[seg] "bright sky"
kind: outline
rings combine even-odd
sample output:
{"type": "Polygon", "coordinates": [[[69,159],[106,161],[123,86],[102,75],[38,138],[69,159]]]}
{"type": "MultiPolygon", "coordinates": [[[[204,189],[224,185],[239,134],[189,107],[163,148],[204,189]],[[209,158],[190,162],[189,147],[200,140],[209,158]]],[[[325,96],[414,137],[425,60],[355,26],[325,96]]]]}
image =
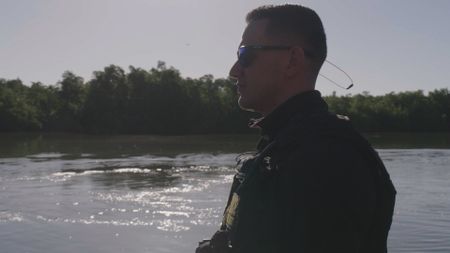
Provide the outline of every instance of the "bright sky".
{"type": "MultiPolygon", "coordinates": [[[[149,69],[156,66],[157,61],[161,60],[179,70],[183,76],[196,78],[211,73],[217,78],[228,76],[228,71],[236,58],[236,52],[245,24],[244,17],[249,10],[264,4],[281,4],[285,1],[237,0],[0,0],[0,78],[11,79],[19,78],[27,84],[37,81],[52,85],[60,80],[63,72],[69,70],[89,80],[94,70],[102,70],[106,65],[115,64],[127,70],[129,65],[149,69]]],[[[348,91],[339,88],[322,78],[318,80],[317,89],[328,95],[334,90],[339,94],[369,92],[374,95],[401,91],[421,89],[425,91],[450,87],[450,0],[306,0],[295,2],[312,8],[321,16],[328,38],[328,58],[347,72],[355,82],[355,87],[348,91]]],[[[341,73],[328,66],[321,72],[345,86],[350,81],[341,73]]]]}

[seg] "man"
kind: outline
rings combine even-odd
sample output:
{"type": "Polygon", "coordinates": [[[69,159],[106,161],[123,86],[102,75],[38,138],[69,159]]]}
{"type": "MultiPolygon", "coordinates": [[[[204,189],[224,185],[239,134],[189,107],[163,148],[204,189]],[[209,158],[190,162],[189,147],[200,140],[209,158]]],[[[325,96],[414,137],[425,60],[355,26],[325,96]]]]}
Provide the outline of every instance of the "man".
{"type": "Polygon", "coordinates": [[[252,124],[261,129],[262,137],[253,156],[245,155],[240,158],[221,227],[210,240],[201,242],[196,252],[201,253],[234,252],[297,252],[318,253],[326,252],[371,253],[387,252],[386,242],[392,219],[395,195],[395,190],[383,165],[377,154],[363,138],[351,126],[348,118],[331,114],[319,92],[315,90],[315,82],[327,53],[325,33],[320,19],[313,10],[299,5],[284,5],[280,6],[264,6],[251,11],[247,16],[248,25],[244,31],[238,52],[238,60],[230,69],[230,76],[235,79],[239,95],[239,105],[244,109],[259,112],[264,116],[252,124]]]}

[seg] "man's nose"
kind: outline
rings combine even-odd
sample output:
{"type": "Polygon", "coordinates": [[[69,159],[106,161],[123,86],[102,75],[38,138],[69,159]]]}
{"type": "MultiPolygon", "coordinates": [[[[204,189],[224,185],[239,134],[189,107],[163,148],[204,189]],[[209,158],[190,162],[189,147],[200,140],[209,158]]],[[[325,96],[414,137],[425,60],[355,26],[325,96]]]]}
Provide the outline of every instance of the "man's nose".
{"type": "Polygon", "coordinates": [[[229,72],[229,78],[233,80],[237,80],[241,75],[243,69],[242,68],[238,61],[236,61],[231,68],[229,72]]]}

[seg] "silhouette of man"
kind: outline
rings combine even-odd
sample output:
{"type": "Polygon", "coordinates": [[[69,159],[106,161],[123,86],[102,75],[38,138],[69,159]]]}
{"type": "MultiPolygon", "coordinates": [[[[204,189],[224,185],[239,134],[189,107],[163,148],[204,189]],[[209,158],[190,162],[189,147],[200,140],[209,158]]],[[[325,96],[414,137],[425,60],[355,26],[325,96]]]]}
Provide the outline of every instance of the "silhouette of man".
{"type": "Polygon", "coordinates": [[[220,229],[211,238],[200,243],[196,253],[245,252],[300,252],[313,253],[332,252],[361,253],[379,253],[387,251],[386,242],[391,223],[395,199],[395,190],[383,164],[376,152],[364,138],[354,130],[347,117],[329,113],[327,105],[315,87],[317,76],[327,54],[326,38],[320,18],[313,10],[299,5],[282,5],[278,6],[262,6],[250,12],[246,17],[247,24],[238,51],[238,59],[230,71],[230,76],[235,79],[239,97],[238,102],[241,108],[261,113],[263,117],[253,122],[253,127],[261,128],[261,139],[254,154],[240,156],[239,161],[220,229]]]}

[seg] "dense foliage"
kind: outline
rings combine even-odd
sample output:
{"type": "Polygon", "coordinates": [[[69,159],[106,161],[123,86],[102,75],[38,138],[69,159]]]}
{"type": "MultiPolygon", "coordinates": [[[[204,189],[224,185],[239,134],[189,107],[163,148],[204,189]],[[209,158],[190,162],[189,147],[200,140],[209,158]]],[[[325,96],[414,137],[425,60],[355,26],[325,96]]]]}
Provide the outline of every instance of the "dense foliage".
{"type": "MultiPolygon", "coordinates": [[[[65,72],[60,82],[54,86],[44,85],[38,82],[26,87],[20,80],[10,80],[0,79],[0,131],[44,131],[134,134],[184,134],[207,133],[241,133],[250,132],[247,126],[248,118],[257,116],[240,110],[237,104],[237,95],[233,85],[228,79],[215,79],[209,74],[198,79],[182,78],[178,70],[166,67],[163,62],[159,62],[157,67],[148,71],[130,66],[128,74],[118,66],[112,65],[105,67],[103,71],[96,71],[90,81],[86,82],[80,77],[70,72],[65,72]]],[[[425,95],[422,91],[391,93],[381,96],[373,96],[367,93],[339,97],[334,95],[325,98],[329,104],[331,111],[348,116],[361,131],[450,131],[450,94],[448,89],[439,89],[425,95]]]]}

